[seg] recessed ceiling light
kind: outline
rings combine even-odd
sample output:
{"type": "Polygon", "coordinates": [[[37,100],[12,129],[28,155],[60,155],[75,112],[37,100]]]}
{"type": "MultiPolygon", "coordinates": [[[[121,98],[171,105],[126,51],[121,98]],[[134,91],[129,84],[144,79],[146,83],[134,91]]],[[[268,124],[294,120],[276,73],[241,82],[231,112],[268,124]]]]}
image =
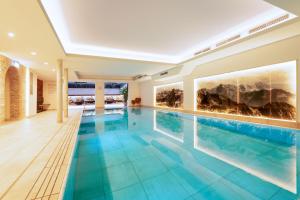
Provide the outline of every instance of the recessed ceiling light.
{"type": "Polygon", "coordinates": [[[48,62],[44,62],[44,65],[48,65],[48,62]]]}
{"type": "Polygon", "coordinates": [[[12,38],[16,36],[15,35],[13,32],[8,32],[8,37],[12,38]]]}
{"type": "Polygon", "coordinates": [[[35,52],[31,52],[31,55],[37,55],[37,53],[35,52]]]}

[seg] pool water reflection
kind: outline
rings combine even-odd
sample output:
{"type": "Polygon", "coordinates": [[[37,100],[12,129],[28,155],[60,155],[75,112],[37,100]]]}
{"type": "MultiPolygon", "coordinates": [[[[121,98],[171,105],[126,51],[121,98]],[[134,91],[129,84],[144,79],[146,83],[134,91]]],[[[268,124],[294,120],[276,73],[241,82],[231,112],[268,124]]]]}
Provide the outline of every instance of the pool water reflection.
{"type": "Polygon", "coordinates": [[[160,200],[203,199],[207,200],[212,199],[297,199],[297,150],[296,145],[299,131],[295,130],[210,118],[146,108],[130,108],[121,112],[111,112],[97,111],[96,116],[83,117],[78,136],[77,144],[67,182],[64,199],[133,199],[140,200],[147,199],[160,200]]]}

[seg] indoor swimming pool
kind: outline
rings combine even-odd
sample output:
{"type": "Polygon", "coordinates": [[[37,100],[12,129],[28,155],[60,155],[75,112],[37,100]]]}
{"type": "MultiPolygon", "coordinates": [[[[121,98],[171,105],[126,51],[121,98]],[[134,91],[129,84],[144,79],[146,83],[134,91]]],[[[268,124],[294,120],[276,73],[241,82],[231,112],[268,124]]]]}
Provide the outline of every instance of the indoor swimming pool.
{"type": "Polygon", "coordinates": [[[220,199],[237,200],[258,199],[287,200],[297,199],[297,152],[297,138],[300,132],[296,130],[200,116],[193,115],[148,108],[130,108],[111,112],[100,110],[93,116],[83,116],[64,194],[64,200],[72,199],[143,200],[201,200],[220,199]]]}

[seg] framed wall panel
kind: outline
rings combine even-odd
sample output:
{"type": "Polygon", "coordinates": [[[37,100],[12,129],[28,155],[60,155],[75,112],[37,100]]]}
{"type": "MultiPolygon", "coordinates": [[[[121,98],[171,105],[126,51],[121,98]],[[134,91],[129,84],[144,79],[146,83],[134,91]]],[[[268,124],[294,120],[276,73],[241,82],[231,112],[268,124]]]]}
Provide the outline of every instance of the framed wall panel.
{"type": "Polygon", "coordinates": [[[160,107],[179,108],[183,108],[183,82],[176,82],[178,83],[166,84],[167,85],[154,86],[154,105],[160,107]]]}
{"type": "Polygon", "coordinates": [[[296,61],[289,62],[272,65],[218,75],[196,79],[195,80],[195,102],[196,100],[195,110],[202,111],[215,112],[231,114],[236,114],[248,116],[271,118],[286,120],[296,120],[296,61]]]}

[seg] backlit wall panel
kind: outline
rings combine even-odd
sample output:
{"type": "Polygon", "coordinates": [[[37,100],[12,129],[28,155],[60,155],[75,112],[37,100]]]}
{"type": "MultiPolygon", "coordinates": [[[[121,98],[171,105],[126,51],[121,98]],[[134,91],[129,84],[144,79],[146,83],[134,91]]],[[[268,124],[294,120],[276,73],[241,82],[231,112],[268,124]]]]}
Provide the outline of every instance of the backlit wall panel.
{"type": "Polygon", "coordinates": [[[178,108],[183,108],[183,82],[177,82],[179,83],[174,83],[165,85],[157,86],[154,87],[155,102],[155,106],[163,107],[178,108]]]}
{"type": "Polygon", "coordinates": [[[250,116],[274,118],[288,120],[296,120],[296,61],[284,63],[262,67],[241,71],[223,74],[209,77],[201,78],[195,80],[195,93],[196,101],[195,110],[235,114],[250,116]]]}

